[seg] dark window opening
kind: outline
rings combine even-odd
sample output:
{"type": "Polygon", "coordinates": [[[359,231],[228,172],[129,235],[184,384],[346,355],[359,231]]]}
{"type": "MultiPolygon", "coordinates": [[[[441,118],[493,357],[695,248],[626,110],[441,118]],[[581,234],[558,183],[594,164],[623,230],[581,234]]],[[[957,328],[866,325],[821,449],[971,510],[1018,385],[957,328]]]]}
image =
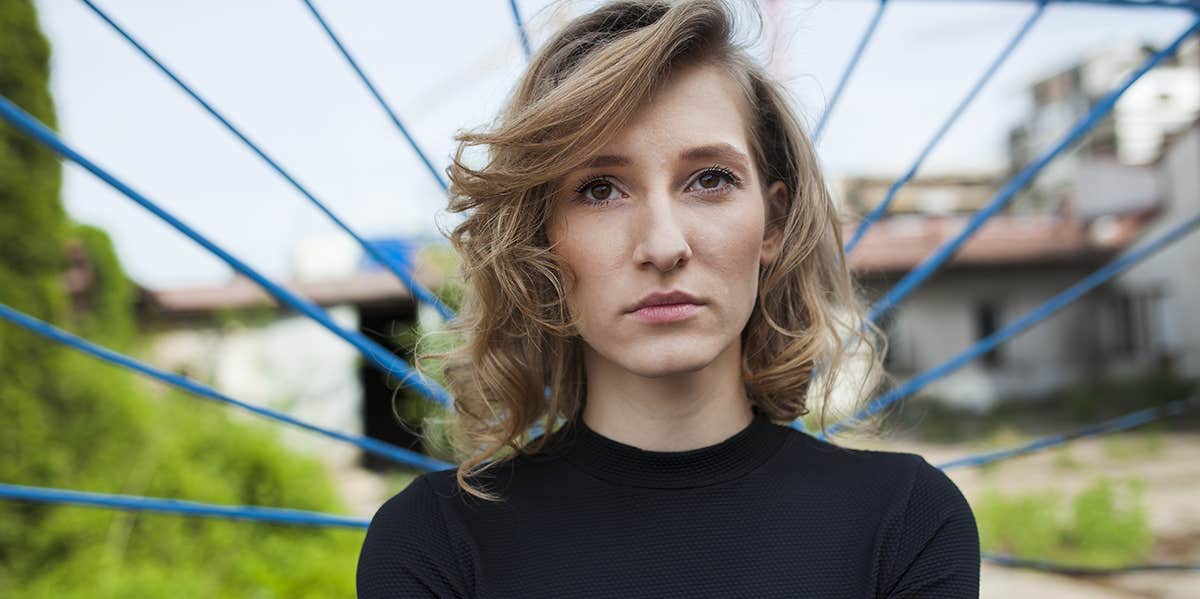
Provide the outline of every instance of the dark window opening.
{"type": "MultiPolygon", "coordinates": [[[[365,358],[360,363],[359,375],[363,391],[361,413],[364,435],[406,449],[418,452],[422,451],[419,422],[401,422],[396,412],[405,412],[399,404],[408,400],[409,395],[404,388],[398,389],[398,376],[385,374],[381,368],[365,358]]],[[[360,310],[360,333],[383,346],[412,367],[412,349],[397,342],[396,335],[398,331],[411,325],[416,318],[410,307],[395,309],[360,310]]],[[[391,469],[402,466],[384,457],[364,452],[360,461],[364,467],[375,470],[391,469]]]]}
{"type": "MultiPolygon", "coordinates": [[[[981,303],[976,306],[975,314],[977,342],[992,335],[1000,328],[998,308],[994,304],[988,303],[981,303]]],[[[997,345],[982,356],[981,360],[985,365],[994,367],[1000,365],[1003,359],[1001,346],[997,345]]]]}

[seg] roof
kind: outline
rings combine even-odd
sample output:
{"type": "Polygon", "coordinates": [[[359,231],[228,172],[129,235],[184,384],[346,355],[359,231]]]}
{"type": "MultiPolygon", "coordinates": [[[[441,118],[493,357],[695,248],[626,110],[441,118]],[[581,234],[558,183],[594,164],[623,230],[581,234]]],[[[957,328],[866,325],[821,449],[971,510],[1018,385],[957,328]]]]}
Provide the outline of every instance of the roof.
{"type": "MultiPolygon", "coordinates": [[[[949,267],[985,267],[1073,262],[1109,255],[1131,244],[1159,208],[1155,207],[1088,220],[1062,215],[994,216],[969,238],[947,263],[949,267]]],[[[971,215],[937,216],[913,216],[890,217],[877,222],[869,229],[848,257],[849,268],[857,274],[885,274],[909,271],[934,251],[955,236],[966,226],[971,215]]],[[[843,226],[843,237],[848,240],[858,225],[854,223],[843,226]]]]}
{"type": "MultiPolygon", "coordinates": [[[[196,315],[226,309],[237,309],[280,305],[276,300],[249,278],[238,275],[225,284],[213,286],[201,286],[160,290],[143,289],[142,300],[152,311],[179,316],[196,315]]],[[[394,303],[398,301],[412,301],[411,291],[389,270],[360,270],[350,277],[317,281],[296,281],[278,282],[285,288],[321,306],[345,304],[363,305],[394,303]]],[[[444,284],[445,276],[435,268],[417,260],[414,278],[428,289],[444,284]]]]}

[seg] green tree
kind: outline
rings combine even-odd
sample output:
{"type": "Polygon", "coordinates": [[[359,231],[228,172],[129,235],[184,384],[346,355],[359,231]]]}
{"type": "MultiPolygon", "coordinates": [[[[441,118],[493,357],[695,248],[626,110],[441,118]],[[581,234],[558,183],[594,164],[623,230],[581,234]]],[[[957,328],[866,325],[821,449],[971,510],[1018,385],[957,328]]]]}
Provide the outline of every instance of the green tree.
{"type": "MultiPolygon", "coordinates": [[[[0,326],[0,482],[234,504],[262,505],[335,512],[343,510],[321,463],[286,451],[271,427],[232,418],[223,406],[153,384],[129,372],[64,347],[5,321],[0,326]]],[[[323,529],[0,500],[0,597],[209,597],[213,596],[310,597],[352,596],[354,567],[362,531],[323,529]]],[[[104,345],[128,351],[139,344],[133,310],[134,292],[104,231],[69,222],[60,200],[61,169],[56,155],[10,126],[0,127],[0,302],[104,345]],[[86,293],[71,297],[64,283],[69,248],[85,255],[93,279],[86,293]]],[[[0,93],[48,125],[55,127],[54,107],[48,89],[50,47],[40,31],[30,0],[0,0],[0,93]]]]}

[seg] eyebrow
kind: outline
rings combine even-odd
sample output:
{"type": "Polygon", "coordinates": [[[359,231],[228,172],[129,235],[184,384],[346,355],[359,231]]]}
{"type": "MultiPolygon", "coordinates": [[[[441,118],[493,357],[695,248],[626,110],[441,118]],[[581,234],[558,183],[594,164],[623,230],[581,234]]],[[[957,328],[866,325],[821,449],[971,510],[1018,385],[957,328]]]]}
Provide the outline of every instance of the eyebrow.
{"type": "MultiPolygon", "coordinates": [[[[680,153],[679,158],[685,160],[711,159],[731,162],[744,169],[748,168],[749,161],[746,155],[735,147],[727,143],[716,143],[687,149],[680,153]]],[[[596,156],[583,163],[580,168],[598,168],[622,166],[628,166],[633,162],[629,157],[621,155],[606,154],[596,156]]]]}
{"type": "Polygon", "coordinates": [[[708,145],[700,146],[686,150],[680,154],[680,158],[685,160],[708,159],[718,160],[732,162],[744,169],[748,168],[749,161],[747,156],[742,152],[733,146],[727,143],[720,143],[708,145]]]}

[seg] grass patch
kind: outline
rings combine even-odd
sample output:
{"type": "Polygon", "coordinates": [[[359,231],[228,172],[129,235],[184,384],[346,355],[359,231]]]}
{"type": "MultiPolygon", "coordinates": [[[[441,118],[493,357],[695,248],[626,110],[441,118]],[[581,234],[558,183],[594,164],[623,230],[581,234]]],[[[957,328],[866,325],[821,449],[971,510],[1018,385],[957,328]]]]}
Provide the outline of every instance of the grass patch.
{"type": "Polygon", "coordinates": [[[1101,478],[1068,501],[1058,490],[1048,490],[1012,495],[989,489],[974,507],[982,545],[985,551],[1015,555],[1022,558],[1054,561],[1092,567],[1116,567],[1144,561],[1148,557],[1153,541],[1143,500],[1145,481],[1136,478],[1117,480],[1101,478]]]}
{"type": "Polygon", "coordinates": [[[1103,449],[1106,457],[1117,460],[1132,460],[1153,457],[1162,454],[1165,444],[1165,438],[1162,427],[1157,423],[1147,425],[1143,430],[1127,432],[1110,436],[1106,436],[1103,440],[1103,449]]]}
{"type": "Polygon", "coordinates": [[[1054,459],[1053,464],[1056,469],[1063,470],[1078,470],[1084,465],[1079,459],[1074,456],[1070,445],[1060,445],[1053,449],[1054,459]]]}

